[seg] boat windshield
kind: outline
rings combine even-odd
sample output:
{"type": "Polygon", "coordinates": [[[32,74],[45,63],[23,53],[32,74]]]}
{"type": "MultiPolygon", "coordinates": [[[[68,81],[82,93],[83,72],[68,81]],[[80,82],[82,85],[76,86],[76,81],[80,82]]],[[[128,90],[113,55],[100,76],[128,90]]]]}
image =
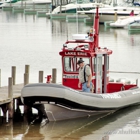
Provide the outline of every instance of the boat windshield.
{"type": "Polygon", "coordinates": [[[79,59],[83,59],[83,60],[85,64],[89,64],[90,66],[90,58],[86,58],[86,57],[83,58],[71,56],[72,57],[64,57],[64,71],[67,72],[78,72],[79,70],[79,65],[78,67],[77,63],[79,59]]]}

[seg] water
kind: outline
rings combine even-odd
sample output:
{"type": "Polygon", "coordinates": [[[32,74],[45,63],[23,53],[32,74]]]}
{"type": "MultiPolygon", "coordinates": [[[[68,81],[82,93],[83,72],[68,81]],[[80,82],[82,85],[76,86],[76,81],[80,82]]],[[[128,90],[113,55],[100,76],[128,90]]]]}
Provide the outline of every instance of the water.
{"type": "MultiPolygon", "coordinates": [[[[77,30],[76,23],[67,23],[64,21],[54,20],[52,21],[48,19],[44,18],[38,18],[32,15],[25,15],[21,13],[3,12],[5,11],[0,10],[0,65],[2,78],[1,81],[2,86],[7,85],[8,79],[11,75],[11,66],[16,66],[17,68],[16,83],[23,83],[24,68],[26,64],[30,65],[30,82],[38,82],[38,72],[43,69],[44,75],[51,74],[53,68],[57,68],[58,77],[57,78],[57,82],[61,82],[61,59],[59,55],[59,51],[60,51],[67,38],[71,38],[71,34],[75,33],[77,30]]],[[[100,120],[95,120],[98,118],[84,118],[82,119],[49,123],[43,127],[41,127],[38,125],[29,126],[25,120],[19,118],[13,122],[11,121],[5,123],[5,119],[0,119],[0,140],[6,139],[23,140],[31,139],[38,140],[44,139],[47,140],[58,140],[56,139],[65,140],[108,140],[115,140],[122,139],[133,140],[137,140],[140,134],[140,106],[135,106],[137,107],[128,108],[115,113],[104,118],[100,120]]],[[[140,61],[140,45],[139,34],[129,34],[127,29],[105,29],[103,25],[100,25],[100,38],[99,43],[101,47],[106,47],[113,50],[113,54],[110,58],[110,71],[116,71],[139,72],[140,70],[139,59],[140,61]]],[[[122,77],[128,77],[130,80],[133,79],[139,78],[139,75],[129,74],[119,74],[119,75],[111,73],[111,77],[115,78],[122,77]]],[[[78,23],[78,29],[79,33],[86,33],[90,29],[91,25],[84,25],[84,23],[78,23]]],[[[45,83],[45,77],[44,80],[45,83]]]]}
{"type": "Polygon", "coordinates": [[[119,140],[117,139],[137,140],[139,139],[140,131],[140,106],[134,106],[119,111],[113,114],[111,114],[103,118],[99,119],[96,118],[100,116],[86,118],[76,119],[64,121],[54,122],[50,122],[41,128],[39,124],[33,125],[28,125],[25,118],[24,121],[22,121],[17,119],[14,122],[10,121],[7,123],[3,121],[5,120],[0,119],[0,133],[1,137],[0,140],[8,139],[21,140],[35,139],[36,140],[119,140]]]}

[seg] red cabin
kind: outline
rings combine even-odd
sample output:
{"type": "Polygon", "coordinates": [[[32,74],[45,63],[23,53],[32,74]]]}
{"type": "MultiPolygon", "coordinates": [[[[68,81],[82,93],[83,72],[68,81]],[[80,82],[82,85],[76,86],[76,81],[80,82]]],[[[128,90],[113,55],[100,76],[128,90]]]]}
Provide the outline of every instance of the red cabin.
{"type": "MultiPolygon", "coordinates": [[[[92,81],[95,88],[95,93],[98,93],[107,92],[107,87],[109,76],[108,78],[109,68],[109,56],[112,52],[112,51],[105,48],[102,49],[98,47],[96,49],[92,50],[91,49],[94,44],[94,42],[90,41],[88,35],[83,35],[83,37],[88,38],[84,40],[80,40],[80,41],[76,39],[76,35],[74,41],[68,41],[64,44],[63,49],[60,53],[60,54],[62,57],[62,73],[63,71],[62,76],[63,77],[62,82],[63,85],[66,86],[79,90],[78,85],[78,75],[79,71],[77,63],[80,58],[81,58],[84,60],[85,64],[89,64],[91,68],[92,74],[92,81]],[[70,48],[67,46],[71,43],[77,43],[78,45],[74,48],[70,48]]],[[[78,34],[77,37],[78,39],[78,34]]]]}
{"type": "Polygon", "coordinates": [[[66,41],[61,52],[59,53],[62,57],[62,84],[65,86],[67,86],[77,90],[82,90],[78,88],[78,78],[79,70],[77,63],[80,58],[82,58],[84,60],[85,64],[89,64],[91,68],[92,74],[92,82],[94,86],[94,93],[107,93],[118,91],[120,91],[122,86],[123,86],[123,83],[109,83],[109,55],[112,54],[112,51],[106,48],[102,48],[98,46],[98,42],[99,40],[98,36],[99,26],[99,22],[98,7],[97,9],[94,25],[92,31],[91,31],[87,34],[74,34],[73,36],[73,40],[69,41],[66,41]]]}

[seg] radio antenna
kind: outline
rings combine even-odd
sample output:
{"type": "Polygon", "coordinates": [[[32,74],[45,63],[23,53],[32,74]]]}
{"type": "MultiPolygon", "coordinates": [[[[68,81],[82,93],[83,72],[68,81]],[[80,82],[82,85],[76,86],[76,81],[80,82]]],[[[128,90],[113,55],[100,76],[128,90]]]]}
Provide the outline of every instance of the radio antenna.
{"type": "Polygon", "coordinates": [[[78,35],[78,15],[77,10],[78,6],[78,2],[77,1],[79,0],[76,0],[76,21],[77,33],[78,35]]]}

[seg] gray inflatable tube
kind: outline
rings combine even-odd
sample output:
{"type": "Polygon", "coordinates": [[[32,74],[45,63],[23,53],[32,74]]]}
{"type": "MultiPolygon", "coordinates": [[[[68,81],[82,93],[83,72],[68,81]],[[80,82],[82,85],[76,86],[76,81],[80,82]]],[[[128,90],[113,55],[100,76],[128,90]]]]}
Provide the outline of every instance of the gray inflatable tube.
{"type": "Polygon", "coordinates": [[[38,84],[29,84],[24,87],[23,88],[21,92],[21,98],[23,103],[29,105],[27,104],[31,105],[37,102],[44,101],[49,103],[50,102],[54,102],[55,104],[59,104],[67,107],[74,108],[90,110],[110,110],[117,109],[132,105],[139,104],[140,102],[140,88],[134,88],[129,90],[111,93],[109,95],[108,93],[104,94],[98,94],[92,93],[80,92],[71,88],[56,84],[36,83],[38,84]]]}

